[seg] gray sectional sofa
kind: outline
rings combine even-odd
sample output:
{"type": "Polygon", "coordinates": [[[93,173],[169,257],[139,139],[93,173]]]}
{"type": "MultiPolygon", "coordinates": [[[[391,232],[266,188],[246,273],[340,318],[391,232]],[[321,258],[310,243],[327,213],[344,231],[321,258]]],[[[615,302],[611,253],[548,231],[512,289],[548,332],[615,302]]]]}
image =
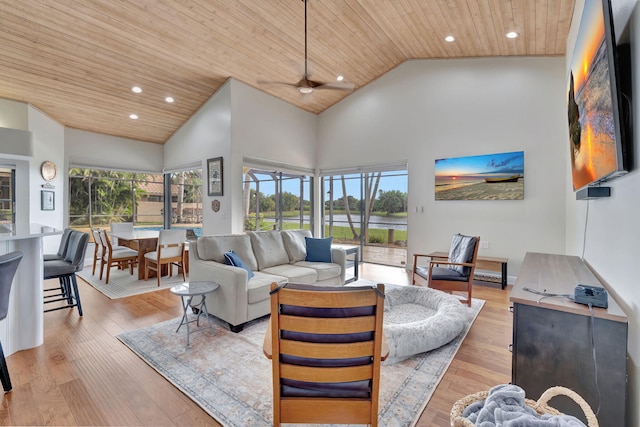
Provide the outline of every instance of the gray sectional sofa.
{"type": "Polygon", "coordinates": [[[344,285],[346,257],[344,250],[330,247],[330,262],[305,261],[307,255],[306,238],[312,238],[309,230],[289,230],[285,231],[251,232],[247,234],[203,236],[190,244],[189,253],[189,281],[216,281],[221,287],[207,296],[207,306],[209,313],[227,322],[233,332],[239,332],[246,322],[269,314],[270,310],[269,288],[271,283],[276,282],[280,284],[286,282],[335,286],[344,285]],[[225,254],[231,251],[241,260],[245,268],[226,264],[225,254]]]}

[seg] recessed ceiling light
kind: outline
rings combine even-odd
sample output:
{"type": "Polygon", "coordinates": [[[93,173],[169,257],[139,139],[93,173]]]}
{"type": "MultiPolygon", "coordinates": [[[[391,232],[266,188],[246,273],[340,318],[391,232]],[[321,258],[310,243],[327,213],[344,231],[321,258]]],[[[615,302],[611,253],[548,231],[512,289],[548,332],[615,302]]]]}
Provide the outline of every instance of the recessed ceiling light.
{"type": "Polygon", "coordinates": [[[453,36],[449,35],[445,37],[445,41],[450,42],[456,41],[455,40],[455,38],[453,36]]]}
{"type": "Polygon", "coordinates": [[[140,93],[142,92],[142,88],[141,88],[137,86],[133,86],[131,89],[132,92],[136,93],[140,93]]]}
{"type": "Polygon", "coordinates": [[[138,118],[139,117],[135,114],[130,114],[129,117],[130,119],[137,120],[138,118]]]}
{"type": "Polygon", "coordinates": [[[174,98],[169,96],[168,95],[165,99],[166,102],[168,103],[172,103],[174,102],[174,98]]]}
{"type": "Polygon", "coordinates": [[[518,37],[518,33],[513,31],[506,33],[506,37],[512,39],[516,38],[518,37]]]}
{"type": "Polygon", "coordinates": [[[341,75],[337,76],[336,80],[339,81],[343,81],[344,79],[345,78],[341,75]]]}

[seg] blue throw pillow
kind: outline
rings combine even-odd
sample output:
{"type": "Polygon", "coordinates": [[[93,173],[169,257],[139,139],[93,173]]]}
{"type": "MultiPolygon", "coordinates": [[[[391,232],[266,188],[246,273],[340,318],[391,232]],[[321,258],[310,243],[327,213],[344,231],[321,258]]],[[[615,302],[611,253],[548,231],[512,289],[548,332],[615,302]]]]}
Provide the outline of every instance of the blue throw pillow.
{"type": "Polygon", "coordinates": [[[331,249],[332,239],[331,237],[322,239],[316,238],[305,237],[306,245],[306,256],[305,261],[314,262],[323,262],[330,263],[332,262],[331,249]]]}
{"type": "Polygon", "coordinates": [[[246,265],[238,255],[232,250],[230,250],[224,254],[226,264],[229,265],[245,269],[248,273],[248,279],[250,279],[255,275],[246,265]]]}

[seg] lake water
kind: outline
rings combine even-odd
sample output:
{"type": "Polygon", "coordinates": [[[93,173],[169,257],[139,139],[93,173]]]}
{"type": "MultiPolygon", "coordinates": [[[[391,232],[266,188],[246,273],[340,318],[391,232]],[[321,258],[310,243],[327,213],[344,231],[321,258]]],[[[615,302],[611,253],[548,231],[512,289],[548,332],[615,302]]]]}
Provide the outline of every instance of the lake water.
{"type": "MultiPolygon", "coordinates": [[[[379,229],[407,230],[407,218],[387,217],[373,215],[370,217],[369,228],[379,229]]],[[[346,214],[333,214],[333,225],[338,226],[350,226],[346,214]]],[[[351,216],[355,226],[359,227],[361,219],[360,214],[352,214],[351,216]]],[[[284,218],[282,222],[293,223],[298,223],[300,218],[284,218]]],[[[305,224],[309,222],[309,215],[304,215],[305,224]]],[[[329,225],[328,217],[327,215],[325,225],[329,225]]]]}

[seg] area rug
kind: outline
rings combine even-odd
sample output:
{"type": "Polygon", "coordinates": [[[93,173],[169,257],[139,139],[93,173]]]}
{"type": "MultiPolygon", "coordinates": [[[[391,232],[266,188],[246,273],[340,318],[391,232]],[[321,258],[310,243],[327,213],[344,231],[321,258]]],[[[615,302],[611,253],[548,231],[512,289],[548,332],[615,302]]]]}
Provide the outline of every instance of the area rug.
{"type": "Polygon", "coordinates": [[[163,276],[161,279],[161,286],[158,288],[156,278],[151,278],[147,281],[143,280],[138,280],[138,272],[134,268],[134,275],[130,275],[129,269],[120,270],[114,267],[111,269],[109,284],[105,284],[105,273],[102,280],[99,279],[99,271],[94,275],[91,274],[91,266],[85,266],[83,270],[76,274],[84,280],[94,288],[111,299],[116,299],[155,291],[168,288],[177,284],[183,283],[183,279],[181,274],[175,274],[171,277],[163,276]]]}
{"type": "MultiPolygon", "coordinates": [[[[176,318],[149,327],[122,333],[117,337],[147,363],[172,383],[224,426],[272,426],[272,392],[271,361],[264,356],[262,350],[264,334],[268,323],[266,318],[258,319],[245,326],[244,330],[237,334],[230,332],[222,322],[212,317],[213,328],[198,331],[190,336],[190,347],[186,348],[186,332],[184,327],[175,332],[180,319],[176,318]]],[[[379,401],[379,418],[381,427],[403,427],[414,426],[454,357],[474,321],[484,304],[482,300],[473,299],[466,326],[462,333],[448,344],[435,350],[414,356],[394,365],[383,365],[381,369],[381,387],[379,401]]]]}

